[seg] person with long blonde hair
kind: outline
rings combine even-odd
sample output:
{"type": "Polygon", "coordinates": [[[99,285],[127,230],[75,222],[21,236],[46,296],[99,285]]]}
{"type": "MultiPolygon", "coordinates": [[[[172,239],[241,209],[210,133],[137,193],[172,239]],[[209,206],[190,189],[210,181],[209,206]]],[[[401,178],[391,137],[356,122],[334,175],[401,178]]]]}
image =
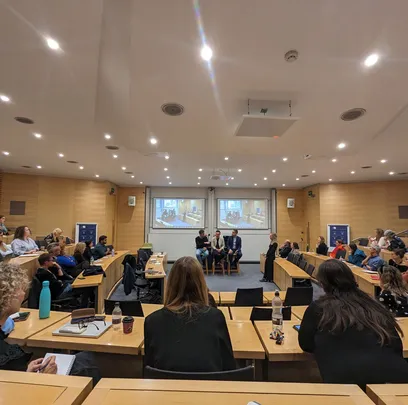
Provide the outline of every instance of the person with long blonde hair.
{"type": "Polygon", "coordinates": [[[149,366],[163,370],[185,372],[213,372],[236,369],[236,364],[234,358],[229,334],[224,315],[220,310],[209,306],[208,290],[200,263],[193,257],[182,257],[175,262],[170,272],[167,283],[167,288],[164,299],[164,308],[149,315],[145,320],[144,326],[145,346],[145,364],[149,366]]]}
{"type": "Polygon", "coordinates": [[[266,257],[264,271],[264,277],[259,281],[264,282],[273,282],[273,270],[274,262],[276,255],[276,251],[278,247],[277,238],[277,234],[272,232],[269,236],[270,242],[268,250],[264,257],[266,257]]]}

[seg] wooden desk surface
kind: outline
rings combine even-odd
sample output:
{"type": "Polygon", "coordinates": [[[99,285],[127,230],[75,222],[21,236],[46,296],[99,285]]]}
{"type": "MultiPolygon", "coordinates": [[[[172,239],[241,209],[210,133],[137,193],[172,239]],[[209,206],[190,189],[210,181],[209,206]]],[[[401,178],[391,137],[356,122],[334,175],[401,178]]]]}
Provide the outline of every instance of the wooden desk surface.
{"type": "Polygon", "coordinates": [[[403,405],[408,403],[408,384],[373,384],[371,385],[367,385],[367,394],[372,400],[375,404],[380,405],[403,405]]]}
{"type": "Polygon", "coordinates": [[[345,262],[349,267],[352,271],[354,275],[358,278],[360,278],[366,281],[374,286],[380,286],[380,281],[378,280],[374,280],[371,278],[371,274],[367,273],[364,272],[363,269],[357,266],[350,264],[352,263],[345,262]]]}
{"type": "Polygon", "coordinates": [[[255,321],[255,327],[265,349],[269,361],[296,361],[309,360],[313,359],[313,355],[303,352],[298,343],[298,332],[292,326],[300,324],[300,320],[293,320],[291,321],[284,321],[284,325],[283,329],[285,336],[283,345],[277,345],[275,340],[269,338],[272,330],[272,325],[270,321],[255,321]]]}
{"type": "Polygon", "coordinates": [[[220,299],[219,292],[216,292],[210,291],[210,293],[213,297],[217,305],[217,307],[220,303],[220,299]]]}
{"type": "Polygon", "coordinates": [[[229,307],[218,307],[219,310],[224,314],[225,318],[227,321],[231,319],[231,317],[229,307]]]}
{"type": "Polygon", "coordinates": [[[164,252],[162,254],[156,253],[152,255],[146,265],[146,270],[152,270],[159,271],[159,273],[154,274],[150,274],[146,273],[145,275],[146,279],[157,279],[166,277],[167,258],[167,254],[168,253],[164,252]]]}
{"type": "Polygon", "coordinates": [[[28,338],[33,335],[38,333],[56,323],[64,319],[68,321],[67,319],[72,315],[66,312],[60,312],[50,311],[50,317],[46,319],[39,319],[39,310],[33,309],[21,308],[20,312],[30,312],[30,315],[26,321],[19,322],[15,322],[15,329],[12,331],[7,340],[11,344],[17,344],[21,346],[25,345],[28,338]]]}
{"type": "Polygon", "coordinates": [[[397,318],[397,320],[404,334],[404,338],[402,339],[403,349],[403,356],[404,358],[408,358],[408,318],[397,318]]]}
{"type": "MultiPolygon", "coordinates": [[[[223,305],[234,305],[235,303],[236,292],[221,292],[219,293],[220,297],[220,304],[223,305]]],[[[268,300],[264,295],[263,300],[263,304],[267,304],[268,302],[268,300]]]]}
{"type": "MultiPolygon", "coordinates": [[[[253,307],[243,307],[231,306],[230,309],[232,320],[237,321],[248,321],[250,320],[250,316],[252,312],[253,307]]],[[[261,308],[266,308],[264,307],[258,307],[261,308]]]]}
{"type": "MultiPolygon", "coordinates": [[[[93,287],[97,286],[102,284],[104,278],[102,274],[98,275],[90,276],[83,278],[85,279],[80,279],[82,276],[82,272],[75,280],[72,284],[72,288],[93,287]]],[[[100,265],[104,271],[107,271],[109,266],[117,260],[122,260],[125,255],[129,253],[129,250],[121,250],[115,252],[115,257],[109,256],[105,256],[105,257],[94,262],[95,265],[100,265]]]]}
{"type": "MultiPolygon", "coordinates": [[[[271,304],[272,302],[272,300],[275,296],[275,291],[264,291],[263,295],[265,296],[263,297],[267,300],[267,304],[271,304]]],[[[285,301],[286,295],[286,291],[279,291],[279,294],[282,301],[285,301]]]]}
{"type": "MultiPolygon", "coordinates": [[[[122,328],[117,331],[112,328],[108,329],[102,336],[96,339],[92,338],[57,336],[53,336],[52,332],[58,329],[68,322],[63,320],[35,335],[30,337],[27,341],[27,346],[36,347],[44,347],[52,349],[59,349],[98,352],[114,353],[119,354],[129,354],[136,355],[140,353],[140,347],[144,340],[144,318],[134,317],[134,325],[132,334],[124,334],[122,328]]],[[[106,320],[111,321],[112,316],[107,316],[106,320]]]]}
{"type": "Polygon", "coordinates": [[[265,359],[265,351],[255,330],[251,321],[227,321],[227,323],[235,359],[265,359]]]}
{"type": "Polygon", "coordinates": [[[240,382],[218,381],[214,385],[214,381],[184,381],[129,379],[102,379],[95,388],[84,403],[84,405],[99,405],[116,404],[127,405],[139,403],[146,403],[152,405],[164,404],[169,405],[185,405],[193,403],[197,405],[220,404],[245,405],[251,401],[255,401],[263,405],[274,405],[278,404],[293,405],[325,405],[329,404],[344,405],[373,405],[371,401],[359,387],[354,385],[312,384],[289,383],[251,382],[240,382]]]}
{"type": "MultiPolygon", "coordinates": [[[[300,320],[302,320],[305,312],[308,307],[309,306],[292,306],[291,309],[292,314],[300,320]]],[[[293,319],[291,320],[297,320],[295,319],[291,318],[293,319]]]]}
{"type": "Polygon", "coordinates": [[[53,404],[58,405],[78,405],[82,403],[92,390],[92,382],[91,378],[84,377],[66,376],[35,373],[4,371],[0,371],[0,404],[27,405],[49,405],[53,404]]]}
{"type": "Polygon", "coordinates": [[[163,308],[163,305],[161,304],[151,304],[143,303],[141,304],[143,311],[144,317],[146,317],[152,313],[163,308]]]}
{"type": "Polygon", "coordinates": [[[303,270],[294,264],[285,259],[280,258],[276,258],[274,263],[277,265],[281,266],[290,277],[293,278],[310,279],[311,277],[303,270]]]}

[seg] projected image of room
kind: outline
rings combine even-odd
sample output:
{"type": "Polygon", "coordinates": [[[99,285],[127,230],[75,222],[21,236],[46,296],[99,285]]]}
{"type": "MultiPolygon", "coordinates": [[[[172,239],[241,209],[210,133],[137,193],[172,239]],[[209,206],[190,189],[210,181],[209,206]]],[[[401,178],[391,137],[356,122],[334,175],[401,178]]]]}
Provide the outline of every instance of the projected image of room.
{"type": "Polygon", "coordinates": [[[267,200],[247,200],[243,199],[229,200],[219,199],[219,210],[218,225],[222,228],[232,228],[265,229],[268,227],[267,206],[267,200]]]}
{"type": "Polygon", "coordinates": [[[204,225],[204,212],[203,214],[204,203],[204,199],[168,199],[154,198],[154,214],[155,212],[153,227],[156,228],[202,228],[204,225]]]}

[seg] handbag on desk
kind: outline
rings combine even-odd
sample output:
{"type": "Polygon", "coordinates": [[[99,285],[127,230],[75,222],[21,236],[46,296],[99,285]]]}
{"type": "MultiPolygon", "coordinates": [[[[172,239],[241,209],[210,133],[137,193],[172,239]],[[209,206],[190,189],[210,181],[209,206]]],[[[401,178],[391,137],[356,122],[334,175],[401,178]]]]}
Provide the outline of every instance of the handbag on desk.
{"type": "Polygon", "coordinates": [[[104,277],[106,277],[106,275],[104,271],[101,266],[97,266],[93,265],[95,266],[90,266],[90,268],[83,271],[82,275],[85,277],[89,276],[100,275],[98,274],[103,274],[104,277]]]}

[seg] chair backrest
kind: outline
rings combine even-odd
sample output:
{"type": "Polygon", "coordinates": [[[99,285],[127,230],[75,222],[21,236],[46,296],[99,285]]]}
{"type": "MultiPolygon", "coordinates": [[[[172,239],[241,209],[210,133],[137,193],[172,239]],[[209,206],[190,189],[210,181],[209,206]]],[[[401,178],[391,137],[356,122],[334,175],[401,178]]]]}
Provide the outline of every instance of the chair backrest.
{"type": "Polygon", "coordinates": [[[360,238],[359,240],[359,244],[360,246],[364,246],[364,247],[368,246],[369,242],[369,239],[367,238],[360,238]]]}
{"type": "Polygon", "coordinates": [[[238,288],[236,293],[235,302],[235,306],[263,306],[263,287],[257,288],[246,288],[244,289],[238,288]]]}
{"type": "Polygon", "coordinates": [[[286,306],[299,306],[308,305],[312,302],[313,296],[313,287],[289,287],[287,290],[286,296],[284,304],[286,306]]]}
{"type": "Polygon", "coordinates": [[[111,300],[105,299],[104,306],[105,310],[105,314],[110,315],[112,314],[116,302],[119,302],[120,307],[122,311],[122,315],[127,316],[144,317],[143,308],[142,310],[141,302],[139,301],[123,301],[111,300]]]}
{"type": "Polygon", "coordinates": [[[161,370],[148,366],[145,367],[144,378],[151,379],[163,379],[186,380],[210,380],[233,381],[254,381],[254,367],[251,365],[246,367],[238,369],[218,372],[182,372],[161,370]]]}
{"type": "Polygon", "coordinates": [[[338,250],[336,254],[336,259],[345,258],[346,256],[346,252],[347,254],[346,250],[338,250]]]}
{"type": "Polygon", "coordinates": [[[292,252],[290,253],[289,254],[287,258],[287,260],[293,263],[295,256],[292,252]]]}
{"type": "Polygon", "coordinates": [[[299,262],[298,266],[302,269],[306,271],[307,266],[308,264],[305,260],[301,259],[299,262]]]}
{"type": "Polygon", "coordinates": [[[39,307],[39,299],[42,288],[42,285],[39,279],[35,276],[34,276],[31,282],[31,286],[29,292],[27,306],[31,309],[38,309],[39,307]]]}
{"type": "Polygon", "coordinates": [[[302,255],[298,254],[294,254],[293,257],[294,255],[292,263],[298,266],[301,259],[302,259],[302,255]]]}
{"type": "Polygon", "coordinates": [[[272,308],[265,308],[253,307],[250,317],[251,322],[256,321],[266,321],[264,320],[271,321],[272,319],[272,308]]]}
{"type": "Polygon", "coordinates": [[[45,247],[44,248],[47,246],[47,242],[42,238],[43,239],[36,239],[35,242],[39,249],[41,249],[41,247],[45,247]]]}
{"type": "Polygon", "coordinates": [[[305,271],[306,271],[306,273],[312,277],[313,275],[314,269],[315,271],[315,266],[311,264],[308,264],[308,265],[305,271]]]}

